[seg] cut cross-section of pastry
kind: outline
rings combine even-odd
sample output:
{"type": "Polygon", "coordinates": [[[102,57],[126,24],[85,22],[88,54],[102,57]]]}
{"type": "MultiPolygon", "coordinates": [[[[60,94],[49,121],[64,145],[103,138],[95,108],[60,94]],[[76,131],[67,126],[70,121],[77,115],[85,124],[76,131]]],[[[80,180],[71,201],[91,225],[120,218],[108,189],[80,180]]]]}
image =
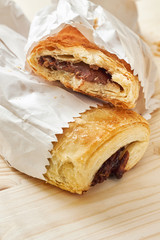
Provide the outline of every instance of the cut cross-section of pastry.
{"type": "Polygon", "coordinates": [[[130,66],[123,59],[119,59],[116,55],[110,53],[87,40],[77,29],[71,26],[67,26],[57,34],[40,41],[33,49],[27,59],[34,72],[43,77],[49,81],[54,81],[58,80],[67,87],[72,89],[75,91],[101,99],[110,102],[116,106],[127,108],[133,108],[139,95],[140,84],[137,76],[134,76],[130,66]]]}
{"type": "Polygon", "coordinates": [[[142,157],[148,145],[150,132],[148,122],[138,114],[130,110],[115,108],[105,105],[107,106],[92,109],[82,114],[81,117],[75,119],[75,122],[70,123],[68,128],[64,129],[63,134],[57,136],[59,142],[53,143],[52,157],[49,161],[49,166],[47,166],[47,170],[45,177],[48,182],[61,188],[71,192],[80,194],[89,189],[90,187],[102,182],[112,175],[116,176],[118,178],[122,177],[123,173],[131,169],[142,157]]]}

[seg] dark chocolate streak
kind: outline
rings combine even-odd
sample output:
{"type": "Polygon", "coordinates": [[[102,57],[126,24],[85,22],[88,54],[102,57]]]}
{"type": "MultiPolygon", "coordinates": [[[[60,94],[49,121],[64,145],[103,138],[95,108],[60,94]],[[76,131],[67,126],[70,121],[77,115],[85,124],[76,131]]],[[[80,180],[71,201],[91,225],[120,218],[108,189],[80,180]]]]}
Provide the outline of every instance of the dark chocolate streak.
{"type": "Polygon", "coordinates": [[[89,65],[83,62],[80,62],[76,63],[58,60],[51,56],[41,56],[38,60],[38,62],[40,65],[45,67],[51,70],[61,70],[75,74],[76,78],[85,80],[85,81],[98,83],[105,84],[109,81],[112,82],[112,76],[104,69],[94,65],[89,65]]]}
{"type": "Polygon", "coordinates": [[[125,171],[125,167],[129,159],[129,153],[127,150],[124,154],[120,160],[120,155],[122,151],[124,151],[125,148],[124,147],[120,149],[115,153],[108,159],[104,162],[100,169],[99,169],[95,175],[93,180],[91,184],[91,186],[93,186],[97,184],[97,183],[101,183],[106,180],[109,176],[116,176],[116,178],[120,179],[123,175],[125,171]]]}

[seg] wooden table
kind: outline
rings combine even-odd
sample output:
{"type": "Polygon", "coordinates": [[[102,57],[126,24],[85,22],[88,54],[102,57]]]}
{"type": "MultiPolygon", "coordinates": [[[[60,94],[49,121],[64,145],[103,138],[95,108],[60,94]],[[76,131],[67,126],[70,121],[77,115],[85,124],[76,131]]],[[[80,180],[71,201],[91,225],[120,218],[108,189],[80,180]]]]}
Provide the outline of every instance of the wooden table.
{"type": "MultiPolygon", "coordinates": [[[[5,240],[65,240],[108,239],[137,240],[160,239],[160,109],[152,113],[152,118],[149,122],[151,127],[151,137],[148,149],[143,158],[136,167],[129,172],[125,174],[121,180],[109,180],[102,184],[96,186],[87,193],[81,196],[74,195],[47,184],[41,181],[27,176],[11,168],[0,157],[0,239],[5,240]]],[[[138,2],[138,7],[140,15],[140,24],[143,36],[149,43],[155,55],[155,59],[160,69],[160,0],[142,0],[138,2]]],[[[156,86],[156,94],[160,97],[160,81],[156,86]]]]}

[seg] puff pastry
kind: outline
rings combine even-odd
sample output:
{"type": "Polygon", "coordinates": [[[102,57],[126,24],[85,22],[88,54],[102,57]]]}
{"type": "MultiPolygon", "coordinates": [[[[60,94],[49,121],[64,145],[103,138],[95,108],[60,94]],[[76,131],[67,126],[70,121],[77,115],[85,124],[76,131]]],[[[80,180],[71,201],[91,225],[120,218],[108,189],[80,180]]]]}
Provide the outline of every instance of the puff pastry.
{"type": "Polygon", "coordinates": [[[90,42],[74,27],[68,25],[57,34],[39,42],[33,49],[27,59],[28,62],[36,74],[40,75],[49,81],[59,80],[65,86],[74,90],[75,91],[108,101],[117,106],[125,108],[133,108],[139,95],[140,84],[137,76],[134,76],[129,64],[128,64],[123,60],[103,49],[101,49],[96,45],[90,42]]]}
{"type": "Polygon", "coordinates": [[[59,142],[53,143],[52,157],[49,161],[49,166],[47,166],[47,170],[45,175],[46,181],[65,190],[75,193],[81,194],[92,186],[105,180],[111,175],[115,175],[117,178],[121,178],[124,172],[130,170],[142,157],[148,145],[150,132],[148,122],[138,114],[130,110],[115,108],[107,105],[105,106],[96,108],[89,110],[81,115],[81,117],[75,119],[75,122],[70,123],[68,128],[64,129],[63,134],[57,136],[59,142]]]}

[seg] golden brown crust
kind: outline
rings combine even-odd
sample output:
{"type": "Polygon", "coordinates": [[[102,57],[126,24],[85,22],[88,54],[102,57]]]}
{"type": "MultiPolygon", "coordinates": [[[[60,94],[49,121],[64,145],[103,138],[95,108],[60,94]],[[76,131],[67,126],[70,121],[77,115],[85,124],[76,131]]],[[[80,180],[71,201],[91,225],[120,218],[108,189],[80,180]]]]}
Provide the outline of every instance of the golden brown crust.
{"type": "Polygon", "coordinates": [[[63,134],[57,136],[59,142],[55,143],[52,152],[52,159],[50,159],[50,164],[47,168],[47,172],[45,176],[48,182],[61,188],[74,193],[81,193],[88,190],[97,171],[109,157],[122,147],[126,146],[126,149],[129,153],[129,160],[125,168],[126,171],[132,168],[142,157],[148,145],[150,132],[148,122],[139,115],[133,111],[115,108],[105,105],[107,106],[92,109],[82,114],[81,117],[75,119],[75,122],[69,124],[69,128],[64,129],[63,134]]]}
{"type": "Polygon", "coordinates": [[[120,65],[124,64],[123,65],[127,70],[133,74],[133,71],[132,71],[130,66],[125,60],[121,59],[119,59],[116,55],[109,52],[105,50],[100,48],[96,45],[95,44],[90,42],[89,40],[84,37],[79,30],[69,25],[68,25],[58,33],[56,35],[49,37],[43,41],[40,41],[38,45],[32,50],[32,52],[36,52],[36,50],[45,47],[50,51],[54,50],[54,47],[55,49],[57,45],[55,44],[59,44],[63,46],[68,48],[69,47],[82,46],[85,48],[99,50],[105,54],[106,55],[110,57],[115,61],[118,61],[120,65]]]}
{"type": "Polygon", "coordinates": [[[71,88],[75,91],[83,93],[87,95],[93,96],[110,102],[116,106],[120,106],[124,108],[133,108],[137,99],[138,99],[140,86],[137,76],[134,76],[129,64],[128,64],[123,60],[105,50],[100,48],[93,43],[89,42],[77,29],[71,26],[67,26],[57,34],[39,42],[33,49],[28,59],[28,61],[35,73],[41,76],[50,81],[60,80],[65,86],[71,88]],[[105,86],[98,84],[88,82],[77,79],[72,73],[68,73],[63,71],[52,71],[38,64],[38,57],[43,56],[47,54],[53,56],[60,56],[64,57],[69,55],[73,56],[76,61],[78,60],[90,65],[97,65],[107,70],[112,76],[113,83],[117,83],[123,90],[115,88],[115,84],[110,83],[105,86]]]}

